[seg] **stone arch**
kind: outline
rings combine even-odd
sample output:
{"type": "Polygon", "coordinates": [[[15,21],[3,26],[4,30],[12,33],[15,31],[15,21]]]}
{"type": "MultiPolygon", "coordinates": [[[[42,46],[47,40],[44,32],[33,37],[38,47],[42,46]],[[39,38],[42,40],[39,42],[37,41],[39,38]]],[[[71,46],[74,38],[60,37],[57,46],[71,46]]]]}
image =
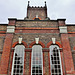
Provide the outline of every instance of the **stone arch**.
{"type": "MultiPolygon", "coordinates": [[[[57,41],[54,43],[60,47],[58,48],[62,48],[62,45],[57,41]]],[[[50,45],[53,44],[51,40],[47,45],[46,48],[49,48],[50,45]]]]}
{"type": "MultiPolygon", "coordinates": [[[[27,48],[28,48],[27,43],[23,41],[22,40],[22,44],[27,48]]],[[[12,48],[14,48],[18,43],[19,45],[18,41],[16,42],[12,45],[12,48]]]]}
{"type": "MultiPolygon", "coordinates": [[[[39,45],[41,45],[43,49],[44,48],[45,48],[44,42],[43,44],[40,40],[38,44],[39,45]]],[[[33,42],[29,45],[29,48],[33,48],[31,47],[37,43],[35,41],[33,42]]]]}
{"type": "MultiPolygon", "coordinates": [[[[38,17],[39,20],[42,20],[40,19],[42,18],[38,17]]],[[[36,17],[33,18],[33,19],[34,20],[36,17]]]]}

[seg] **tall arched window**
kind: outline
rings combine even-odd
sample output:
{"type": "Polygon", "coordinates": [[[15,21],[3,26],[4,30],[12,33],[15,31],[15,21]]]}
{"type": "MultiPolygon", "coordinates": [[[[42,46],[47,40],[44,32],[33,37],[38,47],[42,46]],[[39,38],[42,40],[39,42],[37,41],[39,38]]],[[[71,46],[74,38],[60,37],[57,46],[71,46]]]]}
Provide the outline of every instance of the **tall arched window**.
{"type": "Polygon", "coordinates": [[[12,70],[11,75],[23,75],[23,70],[24,66],[23,68],[24,64],[24,54],[25,46],[21,45],[16,45],[15,47],[13,59],[12,70]]]}
{"type": "Polygon", "coordinates": [[[34,45],[32,48],[32,54],[31,67],[31,75],[43,75],[43,60],[42,47],[39,45],[34,45]]]}
{"type": "Polygon", "coordinates": [[[51,71],[51,75],[63,75],[62,72],[61,57],[60,54],[59,46],[55,45],[52,45],[48,48],[50,48],[50,59],[51,71]]]}

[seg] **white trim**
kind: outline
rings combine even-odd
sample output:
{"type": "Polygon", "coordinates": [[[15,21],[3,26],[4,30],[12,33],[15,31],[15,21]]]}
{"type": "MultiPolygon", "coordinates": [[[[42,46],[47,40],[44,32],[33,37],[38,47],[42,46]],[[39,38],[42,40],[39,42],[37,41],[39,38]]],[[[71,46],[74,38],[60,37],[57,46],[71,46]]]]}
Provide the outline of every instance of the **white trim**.
{"type": "Polygon", "coordinates": [[[57,38],[52,38],[53,45],[54,43],[55,45],[56,39],[57,38]]]}
{"type": "Polygon", "coordinates": [[[60,29],[60,33],[67,33],[67,26],[60,26],[59,29],[60,29]]]}
{"type": "Polygon", "coordinates": [[[17,38],[19,39],[19,44],[23,43],[22,42],[22,37],[17,38]]]}
{"type": "Polygon", "coordinates": [[[38,18],[38,15],[36,15],[36,18],[38,18]]]}
{"type": "Polygon", "coordinates": [[[13,61],[12,66],[12,70],[11,75],[13,75],[14,64],[15,54],[15,50],[14,53],[13,59],[12,63],[13,61]]]}
{"type": "Polygon", "coordinates": [[[59,49],[59,52],[60,60],[61,70],[61,74],[63,75],[62,66],[61,58],[60,51],[59,49]]]}
{"type": "Polygon", "coordinates": [[[35,38],[36,44],[40,43],[39,42],[39,38],[35,38]]]}
{"type": "Polygon", "coordinates": [[[15,26],[7,26],[7,33],[14,33],[15,29],[15,26]]]}

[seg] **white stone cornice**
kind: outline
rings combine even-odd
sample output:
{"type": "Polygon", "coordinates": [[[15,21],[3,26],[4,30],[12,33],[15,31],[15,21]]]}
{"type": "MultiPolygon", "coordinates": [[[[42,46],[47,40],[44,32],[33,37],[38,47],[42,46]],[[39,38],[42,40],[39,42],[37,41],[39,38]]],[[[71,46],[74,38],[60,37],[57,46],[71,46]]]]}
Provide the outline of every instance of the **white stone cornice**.
{"type": "Polygon", "coordinates": [[[7,33],[14,33],[15,29],[15,26],[7,26],[7,33]]]}
{"type": "Polygon", "coordinates": [[[59,29],[60,29],[60,33],[67,33],[67,26],[60,26],[59,29]]]}

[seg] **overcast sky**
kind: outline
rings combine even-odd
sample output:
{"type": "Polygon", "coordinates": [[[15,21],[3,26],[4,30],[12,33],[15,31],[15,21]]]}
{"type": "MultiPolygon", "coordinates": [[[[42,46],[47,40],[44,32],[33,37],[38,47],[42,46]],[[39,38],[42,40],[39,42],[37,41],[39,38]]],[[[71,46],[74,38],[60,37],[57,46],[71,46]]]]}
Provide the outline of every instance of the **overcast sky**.
{"type": "MultiPolygon", "coordinates": [[[[29,0],[30,2],[30,6],[44,6],[44,2],[46,1],[47,3],[47,8],[48,12],[47,10],[48,16],[48,18],[49,16],[51,20],[61,19],[60,18],[62,19],[63,18],[67,19],[66,20],[67,25],[68,24],[72,24],[70,23],[75,24],[75,0],[33,0],[29,0]]],[[[26,17],[27,8],[28,0],[4,0],[0,0],[0,23],[4,23],[2,24],[7,23],[8,23],[8,18],[11,18],[24,19],[25,15],[26,17]]]]}

